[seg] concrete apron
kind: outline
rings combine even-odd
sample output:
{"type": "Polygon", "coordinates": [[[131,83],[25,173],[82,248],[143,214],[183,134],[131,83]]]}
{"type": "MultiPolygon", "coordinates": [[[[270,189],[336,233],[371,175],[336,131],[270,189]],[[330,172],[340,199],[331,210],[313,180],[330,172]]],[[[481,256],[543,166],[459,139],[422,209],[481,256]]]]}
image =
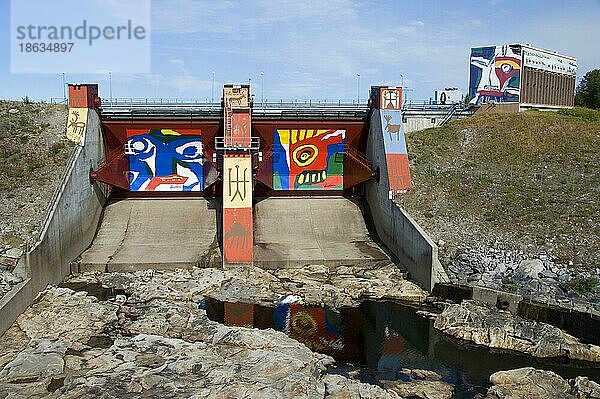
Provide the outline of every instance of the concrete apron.
{"type": "MultiPolygon", "coordinates": [[[[131,199],[115,202],[107,206],[98,232],[92,244],[73,265],[73,272],[94,271],[105,271],[109,272],[154,269],[170,270],[178,268],[207,267],[221,267],[222,262],[220,246],[221,219],[215,206],[211,206],[209,199],[131,199]]],[[[254,206],[254,265],[265,269],[296,268],[311,264],[323,264],[327,266],[351,266],[391,260],[370,236],[364,218],[359,206],[351,200],[341,197],[301,197],[285,198],[278,197],[260,200],[254,206]]]]}

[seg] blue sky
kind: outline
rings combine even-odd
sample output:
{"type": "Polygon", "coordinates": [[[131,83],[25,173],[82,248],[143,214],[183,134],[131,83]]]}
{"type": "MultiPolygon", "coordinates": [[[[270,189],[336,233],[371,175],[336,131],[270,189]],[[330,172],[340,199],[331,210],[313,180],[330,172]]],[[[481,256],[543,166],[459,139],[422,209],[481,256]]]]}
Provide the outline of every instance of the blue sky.
{"type": "MultiPolygon", "coordinates": [[[[112,74],[113,97],[168,97],[210,99],[213,70],[218,94],[223,83],[246,82],[251,79],[253,92],[259,100],[264,92],[265,99],[355,99],[357,95],[357,74],[360,74],[360,98],[365,100],[370,84],[400,84],[403,77],[409,99],[429,99],[438,88],[455,87],[467,91],[469,47],[520,42],[560,52],[578,58],[578,78],[588,71],[600,67],[600,50],[598,26],[600,19],[600,0],[555,1],[551,0],[513,1],[504,0],[470,1],[414,1],[395,0],[361,1],[355,0],[251,1],[151,0],[151,74],[112,74]]],[[[62,76],[58,74],[10,74],[10,1],[0,1],[0,99],[20,99],[26,95],[35,100],[47,100],[53,97],[62,97],[62,76]]],[[[108,73],[95,74],[66,74],[67,81],[99,83],[101,96],[108,97],[108,73]]],[[[98,71],[117,69],[98,56],[98,71]]],[[[102,0],[119,14],[119,0],[102,0]]]]}

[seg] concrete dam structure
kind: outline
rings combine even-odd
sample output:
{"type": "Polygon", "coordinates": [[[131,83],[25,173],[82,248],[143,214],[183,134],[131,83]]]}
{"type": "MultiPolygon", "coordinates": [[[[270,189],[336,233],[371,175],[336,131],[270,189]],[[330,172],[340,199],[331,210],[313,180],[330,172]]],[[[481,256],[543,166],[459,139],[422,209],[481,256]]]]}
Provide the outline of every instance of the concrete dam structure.
{"type": "Polygon", "coordinates": [[[437,247],[394,199],[412,186],[401,109],[401,87],[372,86],[369,106],[308,104],[253,104],[249,85],[224,85],[221,104],[149,104],[145,102],[102,102],[96,84],[69,85],[69,110],[67,136],[77,145],[50,206],[40,239],[23,259],[29,276],[2,300],[1,334],[48,284],[57,284],[70,274],[88,271],[124,271],[202,267],[225,267],[296,268],[311,264],[350,266],[392,261],[407,271],[408,277],[428,290],[446,278],[437,256],[437,247]]]}

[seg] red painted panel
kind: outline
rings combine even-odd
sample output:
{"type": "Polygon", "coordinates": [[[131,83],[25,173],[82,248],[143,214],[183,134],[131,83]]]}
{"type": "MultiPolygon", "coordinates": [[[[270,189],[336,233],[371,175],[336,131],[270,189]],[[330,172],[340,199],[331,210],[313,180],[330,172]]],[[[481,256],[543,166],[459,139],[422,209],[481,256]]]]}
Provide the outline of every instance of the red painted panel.
{"type": "Polygon", "coordinates": [[[386,154],[386,160],[388,172],[388,177],[390,186],[390,190],[396,191],[399,190],[407,190],[411,188],[411,181],[408,154],[386,154]]]}
{"type": "Polygon", "coordinates": [[[91,172],[90,177],[94,180],[100,181],[125,190],[129,191],[129,177],[128,179],[129,162],[128,158],[121,149],[114,149],[107,157],[106,161],[95,171],[91,172]]]}
{"type": "Polygon", "coordinates": [[[223,208],[223,257],[225,263],[250,263],[253,259],[253,235],[252,208],[223,208]]]}
{"type": "Polygon", "coordinates": [[[105,120],[102,121],[103,132],[105,137],[105,143],[108,151],[126,144],[127,138],[127,130],[137,129],[148,132],[153,129],[171,129],[176,131],[190,129],[202,132],[203,142],[207,150],[213,147],[215,136],[222,135],[223,129],[223,125],[222,121],[216,120],[166,120],[121,120],[117,121],[105,120]]]}
{"type": "Polygon", "coordinates": [[[379,107],[380,109],[395,110],[400,110],[402,105],[402,87],[380,87],[380,98],[379,107]]]}
{"type": "Polygon", "coordinates": [[[251,126],[250,115],[250,110],[235,110],[234,108],[231,119],[231,136],[226,138],[225,144],[228,146],[233,146],[250,147],[251,126]]]}
{"type": "Polygon", "coordinates": [[[68,84],[68,96],[69,94],[68,104],[69,108],[94,108],[100,106],[100,100],[98,96],[98,84],[68,84]]]}

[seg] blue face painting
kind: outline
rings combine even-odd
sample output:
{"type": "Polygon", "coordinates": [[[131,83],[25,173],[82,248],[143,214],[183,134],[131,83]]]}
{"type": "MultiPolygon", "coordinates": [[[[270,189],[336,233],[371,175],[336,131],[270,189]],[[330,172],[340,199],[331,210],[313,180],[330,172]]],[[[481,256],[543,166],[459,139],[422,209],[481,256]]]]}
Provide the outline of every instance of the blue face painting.
{"type": "Polygon", "coordinates": [[[128,155],[130,172],[129,179],[131,191],[201,191],[204,187],[204,164],[206,160],[203,156],[203,146],[199,130],[189,130],[153,129],[146,133],[138,134],[128,131],[128,139],[125,150],[126,155],[128,155]]]}

